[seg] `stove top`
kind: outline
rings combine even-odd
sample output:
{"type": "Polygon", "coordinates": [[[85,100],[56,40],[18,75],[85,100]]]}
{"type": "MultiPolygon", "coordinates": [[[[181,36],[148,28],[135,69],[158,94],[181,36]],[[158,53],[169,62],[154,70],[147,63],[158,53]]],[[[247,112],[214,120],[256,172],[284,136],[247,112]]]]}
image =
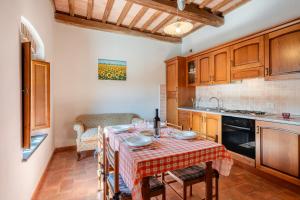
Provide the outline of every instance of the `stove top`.
{"type": "Polygon", "coordinates": [[[244,114],[248,114],[256,116],[261,116],[266,114],[266,112],[258,111],[244,110],[228,110],[228,112],[235,113],[244,114]]]}

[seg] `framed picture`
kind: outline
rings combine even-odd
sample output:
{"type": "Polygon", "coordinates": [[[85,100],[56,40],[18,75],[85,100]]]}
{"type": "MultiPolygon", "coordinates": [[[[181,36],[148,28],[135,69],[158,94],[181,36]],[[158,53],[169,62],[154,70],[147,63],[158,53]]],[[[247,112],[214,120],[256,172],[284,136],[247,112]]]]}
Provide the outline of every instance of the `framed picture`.
{"type": "Polygon", "coordinates": [[[126,80],[126,78],[127,62],[125,61],[113,60],[103,59],[98,59],[98,79],[101,80],[126,80]]]}

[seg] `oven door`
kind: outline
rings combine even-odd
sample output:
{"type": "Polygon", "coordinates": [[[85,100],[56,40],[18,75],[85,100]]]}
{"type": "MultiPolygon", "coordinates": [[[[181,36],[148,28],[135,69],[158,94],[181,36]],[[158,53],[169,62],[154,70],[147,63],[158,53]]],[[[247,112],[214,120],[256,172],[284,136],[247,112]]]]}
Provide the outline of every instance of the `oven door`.
{"type": "Polygon", "coordinates": [[[229,150],[248,157],[255,159],[255,133],[250,126],[248,127],[242,127],[223,123],[222,128],[222,144],[229,150]]]}

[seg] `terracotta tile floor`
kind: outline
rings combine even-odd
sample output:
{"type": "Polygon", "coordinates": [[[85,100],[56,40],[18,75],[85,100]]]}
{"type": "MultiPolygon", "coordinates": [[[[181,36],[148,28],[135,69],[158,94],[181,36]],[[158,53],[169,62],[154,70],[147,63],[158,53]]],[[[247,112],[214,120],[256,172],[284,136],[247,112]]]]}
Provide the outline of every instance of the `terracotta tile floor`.
{"type": "MultiPolygon", "coordinates": [[[[76,153],[73,151],[68,151],[64,152],[55,153],[53,160],[50,165],[47,175],[37,196],[37,200],[97,200],[101,199],[101,194],[97,192],[97,177],[96,173],[97,165],[93,157],[89,157],[81,160],[80,162],[76,161],[76,153]]],[[[298,194],[288,189],[282,185],[278,185],[258,176],[255,175],[237,166],[233,166],[230,177],[221,177],[220,182],[220,200],[248,200],[252,199],[263,200],[300,200],[300,189],[298,194]]],[[[198,184],[193,187],[193,196],[188,198],[191,200],[198,200],[204,198],[204,184],[198,184]]],[[[167,187],[167,200],[181,200],[174,191],[167,187]]],[[[180,186],[181,185],[173,184],[177,191],[181,191],[180,186]]]]}

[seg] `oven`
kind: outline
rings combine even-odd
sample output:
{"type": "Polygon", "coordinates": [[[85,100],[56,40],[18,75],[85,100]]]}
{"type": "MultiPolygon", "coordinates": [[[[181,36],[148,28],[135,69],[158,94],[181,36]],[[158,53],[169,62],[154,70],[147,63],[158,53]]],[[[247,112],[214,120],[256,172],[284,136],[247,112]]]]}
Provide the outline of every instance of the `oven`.
{"type": "Polygon", "coordinates": [[[255,120],[235,117],[223,116],[222,119],[222,144],[229,150],[236,153],[246,156],[250,158],[255,159],[255,120]]]}

